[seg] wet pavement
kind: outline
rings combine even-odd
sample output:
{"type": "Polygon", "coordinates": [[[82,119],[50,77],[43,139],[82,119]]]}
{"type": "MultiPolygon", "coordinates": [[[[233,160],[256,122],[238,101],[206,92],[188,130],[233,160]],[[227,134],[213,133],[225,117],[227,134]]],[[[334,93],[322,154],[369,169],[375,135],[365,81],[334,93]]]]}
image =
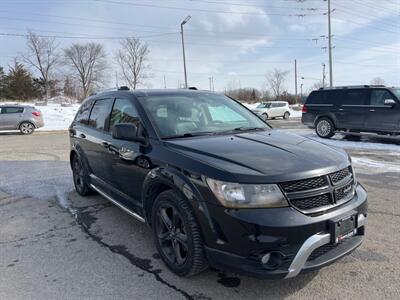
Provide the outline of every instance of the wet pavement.
{"type": "MultiPolygon", "coordinates": [[[[363,183],[369,194],[369,210],[367,236],[362,246],[350,255],[319,271],[301,275],[293,279],[280,281],[262,280],[211,270],[189,279],[180,278],[170,273],[162,263],[157,255],[149,229],[98,195],[82,198],[74,192],[68,160],[68,135],[64,133],[36,133],[32,136],[0,135],[0,299],[205,299],[318,299],[322,298],[339,299],[396,299],[400,292],[399,278],[400,274],[400,235],[397,230],[400,219],[400,151],[391,143],[387,144],[390,151],[382,149],[348,149],[354,160],[359,181],[363,183]]],[[[273,121],[279,126],[286,127],[285,121],[273,121]]],[[[300,125],[292,120],[293,129],[300,125]]]]}

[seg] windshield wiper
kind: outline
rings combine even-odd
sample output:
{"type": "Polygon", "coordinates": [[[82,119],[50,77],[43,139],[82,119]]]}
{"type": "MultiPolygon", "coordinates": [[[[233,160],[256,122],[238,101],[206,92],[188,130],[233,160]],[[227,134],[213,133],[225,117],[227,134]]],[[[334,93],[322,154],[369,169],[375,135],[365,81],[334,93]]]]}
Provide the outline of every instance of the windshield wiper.
{"type": "Polygon", "coordinates": [[[168,139],[183,138],[192,137],[208,135],[214,135],[215,133],[216,132],[205,131],[203,132],[190,132],[182,134],[175,135],[169,136],[163,138],[164,140],[168,139]]]}
{"type": "Polygon", "coordinates": [[[261,127],[238,127],[236,128],[224,131],[218,132],[223,134],[226,133],[238,132],[253,131],[263,131],[267,128],[261,127]]]}

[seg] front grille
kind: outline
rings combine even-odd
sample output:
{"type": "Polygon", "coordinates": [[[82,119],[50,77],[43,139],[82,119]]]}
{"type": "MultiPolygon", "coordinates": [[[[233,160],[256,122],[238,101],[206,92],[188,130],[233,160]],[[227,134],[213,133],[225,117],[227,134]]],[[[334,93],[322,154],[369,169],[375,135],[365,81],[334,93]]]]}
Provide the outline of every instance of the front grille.
{"type": "Polygon", "coordinates": [[[326,206],[331,204],[330,198],[329,194],[324,194],[319,196],[308,198],[291,200],[291,204],[301,210],[313,209],[316,208],[326,206]]]}
{"type": "Polygon", "coordinates": [[[347,198],[353,195],[353,182],[349,182],[351,183],[347,184],[344,186],[335,190],[335,199],[337,202],[347,198]]]}
{"type": "Polygon", "coordinates": [[[282,187],[286,193],[308,190],[319,188],[327,185],[327,182],[326,177],[322,176],[320,177],[316,177],[308,179],[286,182],[281,184],[282,187]]]}
{"type": "Polygon", "coordinates": [[[331,179],[333,184],[336,184],[352,174],[351,167],[347,167],[347,168],[341,170],[333,173],[329,174],[329,176],[331,179]]]}
{"type": "Polygon", "coordinates": [[[354,193],[354,184],[351,167],[350,166],[341,170],[326,175],[294,181],[285,182],[280,184],[281,187],[292,206],[306,214],[311,214],[330,209],[351,199],[354,193]]]}

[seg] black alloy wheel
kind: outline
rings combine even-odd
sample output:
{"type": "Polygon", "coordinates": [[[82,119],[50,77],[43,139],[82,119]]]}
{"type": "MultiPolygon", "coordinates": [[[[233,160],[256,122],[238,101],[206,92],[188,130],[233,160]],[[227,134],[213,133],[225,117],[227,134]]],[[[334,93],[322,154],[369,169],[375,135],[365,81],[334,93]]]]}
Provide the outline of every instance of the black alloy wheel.
{"type": "Polygon", "coordinates": [[[180,276],[188,277],[199,273],[209,266],[205,257],[202,239],[200,232],[200,228],[194,216],[194,213],[188,201],[179,193],[172,190],[167,190],[158,195],[152,207],[152,225],[154,238],[156,246],[161,258],[168,268],[174,273],[180,276]]]}
{"type": "Polygon", "coordinates": [[[85,181],[85,173],[82,164],[77,156],[75,155],[72,160],[72,165],[73,177],[74,185],[76,190],[81,196],[85,196],[90,194],[93,192],[92,191],[85,181]]]}

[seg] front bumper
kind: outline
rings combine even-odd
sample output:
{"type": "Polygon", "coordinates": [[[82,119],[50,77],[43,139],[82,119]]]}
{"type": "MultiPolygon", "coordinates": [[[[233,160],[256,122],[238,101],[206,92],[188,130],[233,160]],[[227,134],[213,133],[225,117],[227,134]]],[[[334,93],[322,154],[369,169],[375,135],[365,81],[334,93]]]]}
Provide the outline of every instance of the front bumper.
{"type": "Polygon", "coordinates": [[[305,215],[291,208],[273,209],[263,209],[233,210],[225,209],[219,210],[214,207],[210,211],[214,236],[206,238],[206,254],[211,265],[219,269],[262,278],[288,278],[297,276],[301,272],[321,268],[350,253],[361,244],[364,236],[367,213],[367,194],[359,184],[356,189],[356,194],[354,198],[345,204],[323,215],[314,217],[305,215]],[[357,233],[353,236],[336,245],[331,243],[332,237],[328,227],[331,220],[347,216],[349,215],[357,215],[357,233]],[[266,265],[265,260],[266,256],[270,259],[266,265]]]}

